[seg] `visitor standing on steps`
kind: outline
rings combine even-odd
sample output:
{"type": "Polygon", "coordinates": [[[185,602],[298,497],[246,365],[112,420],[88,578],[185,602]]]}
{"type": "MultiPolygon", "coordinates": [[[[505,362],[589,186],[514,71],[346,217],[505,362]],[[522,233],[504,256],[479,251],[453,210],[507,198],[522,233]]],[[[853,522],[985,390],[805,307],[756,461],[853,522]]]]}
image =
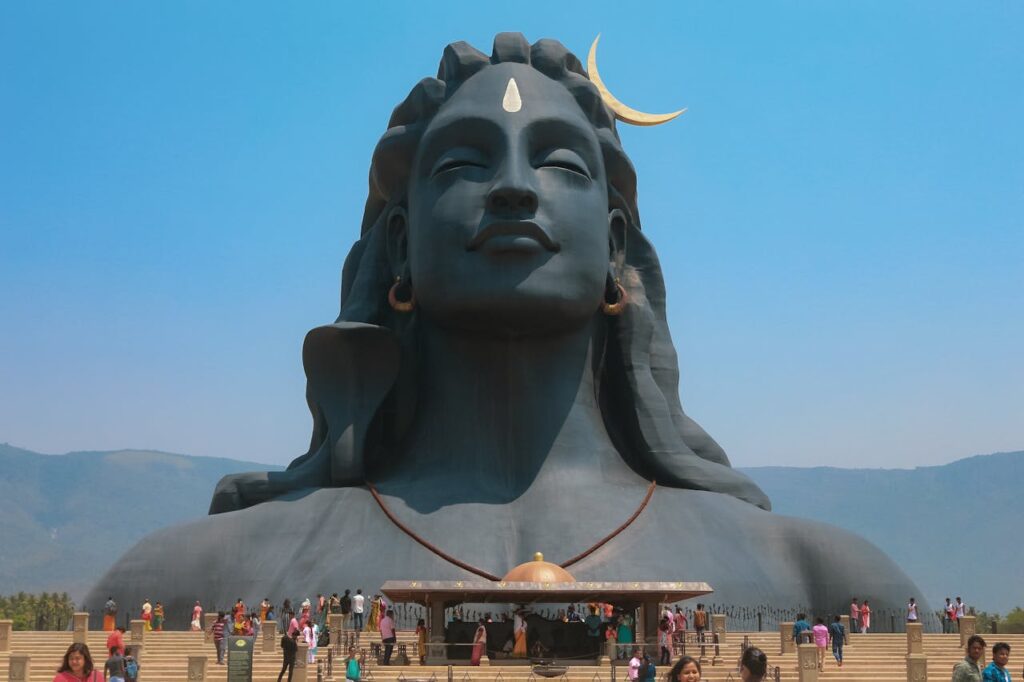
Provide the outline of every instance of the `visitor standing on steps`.
{"type": "Polygon", "coordinates": [[[480,618],[478,622],[478,626],[474,635],[473,643],[473,647],[470,664],[474,666],[479,666],[482,658],[486,650],[487,638],[487,633],[485,625],[485,619],[480,618]]]}
{"type": "Polygon", "coordinates": [[[144,631],[152,631],[152,606],[148,598],[143,601],[141,612],[141,618],[144,622],[144,631]]]}
{"type": "Polygon", "coordinates": [[[955,605],[955,615],[957,623],[957,630],[959,633],[961,623],[966,614],[966,604],[962,600],[960,596],[957,596],[955,605]]]}
{"type": "Polygon", "coordinates": [[[343,595],[339,600],[339,610],[342,616],[342,625],[343,629],[353,628],[352,622],[353,600],[349,589],[345,589],[343,595]]]}
{"type": "Polygon", "coordinates": [[[693,623],[699,643],[704,641],[704,635],[707,625],[707,615],[704,609],[704,604],[698,603],[695,611],[693,614],[693,623]]]}
{"type": "Polygon", "coordinates": [[[765,678],[767,674],[768,659],[764,652],[755,647],[750,647],[743,651],[740,662],[740,679],[744,682],[762,682],[765,678]]]}
{"type": "Polygon", "coordinates": [[[819,617],[812,629],[813,640],[816,647],[818,670],[823,671],[824,669],[825,655],[829,640],[829,629],[824,623],[823,619],[819,617]]]}
{"type": "Polygon", "coordinates": [[[845,640],[845,629],[841,622],[841,616],[835,616],[833,623],[829,627],[829,636],[831,640],[833,654],[837,662],[838,667],[842,667],[843,661],[843,647],[845,640]]]}
{"type": "Polygon", "coordinates": [[[53,682],[102,682],[102,675],[94,669],[94,664],[87,645],[80,643],[74,643],[67,649],[53,682]]]}
{"type": "Polygon", "coordinates": [[[123,636],[125,629],[122,625],[121,627],[116,627],[108,636],[105,647],[108,652],[113,648],[117,649],[119,653],[123,656],[125,652],[125,648],[123,636]]]}
{"type": "Polygon", "coordinates": [[[283,655],[282,667],[276,682],[281,682],[286,669],[288,672],[288,681],[291,682],[297,654],[297,649],[296,634],[286,634],[282,636],[280,643],[283,655]]]}
{"type": "Polygon", "coordinates": [[[202,618],[203,610],[200,601],[197,600],[193,608],[190,626],[192,631],[202,631],[202,618]]]}
{"type": "Polygon", "coordinates": [[[671,628],[671,617],[663,617],[659,625],[658,634],[658,640],[660,651],[659,664],[663,665],[667,665],[671,663],[671,639],[672,635],[671,628]]]}
{"type": "Polygon", "coordinates": [[[867,634],[869,631],[871,623],[871,609],[869,605],[869,601],[865,598],[860,610],[860,620],[861,632],[867,634]]]}
{"type": "Polygon", "coordinates": [[[797,644],[810,643],[811,629],[811,625],[806,619],[806,614],[802,613],[798,613],[797,618],[793,625],[792,632],[793,641],[797,644]]]}
{"type": "Polygon", "coordinates": [[[109,657],[106,661],[104,667],[104,676],[108,682],[125,682],[126,677],[125,666],[125,660],[122,654],[116,648],[111,647],[109,651],[109,657]]]}
{"type": "Polygon", "coordinates": [[[972,635],[968,640],[966,650],[966,657],[954,666],[951,682],[982,682],[983,676],[980,661],[986,645],[985,640],[979,635],[972,635]]]}
{"type": "Polygon", "coordinates": [[[919,620],[918,611],[918,607],[916,603],[915,598],[911,597],[909,600],[907,607],[907,623],[915,623],[919,620]]]}
{"type": "Polygon", "coordinates": [[[427,637],[427,629],[425,625],[425,620],[421,618],[417,622],[416,631],[417,641],[417,647],[419,655],[419,660],[421,665],[426,665],[427,637]]]}
{"type": "Polygon", "coordinates": [[[357,656],[357,652],[355,647],[350,647],[349,649],[345,675],[348,682],[358,682],[361,675],[360,665],[357,656]]]}
{"type": "Polygon", "coordinates": [[[983,671],[983,682],[1011,682],[1011,676],[1007,668],[1010,652],[1010,645],[1004,642],[999,642],[992,647],[992,660],[983,671]]]}
{"type": "Polygon", "coordinates": [[[217,664],[221,665],[225,664],[224,658],[226,645],[225,630],[227,626],[227,615],[224,611],[219,611],[216,619],[212,627],[212,635],[217,655],[217,664]]]}
{"type": "Polygon", "coordinates": [[[381,640],[384,647],[383,665],[390,665],[391,658],[394,646],[396,642],[396,635],[394,623],[394,610],[388,609],[381,618],[379,624],[381,640]]]}
{"type": "Polygon", "coordinates": [[[116,626],[116,618],[118,609],[117,605],[112,596],[109,596],[104,606],[104,614],[103,629],[108,632],[113,631],[116,626]]]}
{"type": "Polygon", "coordinates": [[[356,594],[352,598],[353,627],[357,632],[361,632],[364,624],[363,620],[365,604],[365,598],[362,593],[361,588],[356,590],[356,594]]]}
{"type": "Polygon", "coordinates": [[[667,682],[700,682],[702,678],[702,672],[700,662],[696,659],[690,656],[682,656],[673,667],[668,676],[667,682]]]}
{"type": "Polygon", "coordinates": [[[850,617],[851,633],[856,633],[860,632],[860,607],[858,603],[858,598],[853,597],[850,606],[850,617]]]}
{"type": "Polygon", "coordinates": [[[948,634],[954,632],[954,628],[953,624],[955,621],[955,608],[948,596],[945,600],[945,604],[943,612],[943,633],[948,634]]]}

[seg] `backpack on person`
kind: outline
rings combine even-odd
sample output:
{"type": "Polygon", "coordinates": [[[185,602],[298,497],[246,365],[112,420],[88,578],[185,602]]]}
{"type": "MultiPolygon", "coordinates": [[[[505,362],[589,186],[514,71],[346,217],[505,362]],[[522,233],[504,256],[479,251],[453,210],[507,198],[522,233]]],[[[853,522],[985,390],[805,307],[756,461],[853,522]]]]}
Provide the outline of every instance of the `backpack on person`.
{"type": "Polygon", "coordinates": [[[139,669],[139,666],[134,657],[128,656],[125,660],[125,668],[126,682],[136,682],[139,669]]]}

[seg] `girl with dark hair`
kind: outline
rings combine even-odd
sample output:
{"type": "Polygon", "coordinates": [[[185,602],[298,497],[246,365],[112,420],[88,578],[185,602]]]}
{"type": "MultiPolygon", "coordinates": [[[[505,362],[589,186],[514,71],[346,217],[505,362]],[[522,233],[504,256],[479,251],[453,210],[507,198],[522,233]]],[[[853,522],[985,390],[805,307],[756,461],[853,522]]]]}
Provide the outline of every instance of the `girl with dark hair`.
{"type": "Polygon", "coordinates": [[[699,682],[702,678],[702,669],[699,661],[693,657],[689,656],[682,656],[672,668],[667,677],[667,682],[699,682]]]}
{"type": "Polygon", "coordinates": [[[103,682],[103,676],[94,669],[94,664],[88,646],[83,643],[72,643],[67,650],[53,682],[103,682]]]}
{"type": "Polygon", "coordinates": [[[740,662],[740,675],[742,682],[761,682],[765,677],[767,673],[767,656],[759,649],[755,647],[750,647],[743,651],[740,662]]]}

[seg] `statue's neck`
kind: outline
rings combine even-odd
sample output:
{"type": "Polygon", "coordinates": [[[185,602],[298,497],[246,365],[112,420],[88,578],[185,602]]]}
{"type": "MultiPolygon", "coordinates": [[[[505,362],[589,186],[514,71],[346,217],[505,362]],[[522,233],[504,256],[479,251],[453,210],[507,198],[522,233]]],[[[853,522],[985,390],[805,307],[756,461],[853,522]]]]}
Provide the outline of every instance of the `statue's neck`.
{"type": "Polygon", "coordinates": [[[594,377],[596,330],[594,324],[562,335],[533,338],[490,338],[441,330],[427,323],[421,327],[418,366],[418,388],[415,420],[399,448],[387,477],[452,491],[456,486],[473,488],[478,498],[501,503],[515,499],[532,486],[549,485],[556,490],[569,473],[576,482],[628,469],[610,442],[597,401],[594,377]]]}

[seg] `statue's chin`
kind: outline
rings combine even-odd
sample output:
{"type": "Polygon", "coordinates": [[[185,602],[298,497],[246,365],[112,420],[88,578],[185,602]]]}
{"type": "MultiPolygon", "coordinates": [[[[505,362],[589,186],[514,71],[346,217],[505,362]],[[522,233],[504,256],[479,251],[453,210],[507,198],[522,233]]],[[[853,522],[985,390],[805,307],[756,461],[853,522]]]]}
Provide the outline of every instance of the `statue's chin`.
{"type": "Polygon", "coordinates": [[[579,331],[588,325],[598,313],[600,300],[581,301],[556,294],[541,295],[516,291],[497,296],[465,296],[459,301],[448,300],[435,305],[429,299],[420,301],[420,314],[444,330],[478,333],[485,336],[511,337],[550,336],[579,331]]]}

